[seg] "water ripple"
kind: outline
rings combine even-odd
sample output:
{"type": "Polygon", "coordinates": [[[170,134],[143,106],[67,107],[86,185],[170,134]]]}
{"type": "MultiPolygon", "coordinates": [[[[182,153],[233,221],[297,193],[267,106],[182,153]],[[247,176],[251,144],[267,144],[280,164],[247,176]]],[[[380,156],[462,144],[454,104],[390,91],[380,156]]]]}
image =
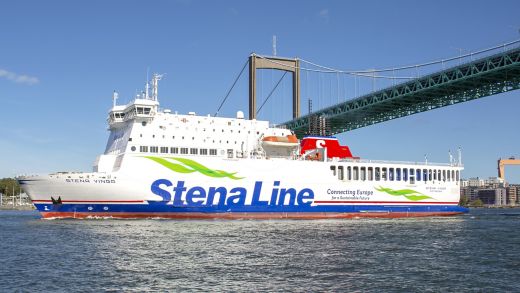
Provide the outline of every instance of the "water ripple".
{"type": "Polygon", "coordinates": [[[474,210],[468,215],[458,217],[414,219],[375,219],[294,221],[290,220],[240,221],[105,220],[41,220],[35,212],[0,212],[0,292],[26,291],[35,292],[131,292],[184,291],[197,292],[220,291],[285,291],[299,292],[322,291],[373,292],[477,292],[496,291],[519,292],[520,266],[520,234],[516,232],[520,219],[520,209],[502,210],[474,210]]]}

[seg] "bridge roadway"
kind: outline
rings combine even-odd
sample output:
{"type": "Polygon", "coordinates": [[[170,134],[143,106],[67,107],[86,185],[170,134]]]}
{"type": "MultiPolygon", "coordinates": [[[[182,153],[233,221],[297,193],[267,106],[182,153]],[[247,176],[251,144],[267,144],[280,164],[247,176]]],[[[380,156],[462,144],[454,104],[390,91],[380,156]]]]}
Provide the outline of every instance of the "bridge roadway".
{"type": "Polygon", "coordinates": [[[497,94],[520,89],[520,46],[506,51],[485,57],[431,74],[350,100],[320,110],[290,121],[278,125],[293,130],[298,137],[308,134],[310,120],[314,117],[325,117],[331,131],[327,134],[332,135],[394,119],[459,103],[497,94]]]}

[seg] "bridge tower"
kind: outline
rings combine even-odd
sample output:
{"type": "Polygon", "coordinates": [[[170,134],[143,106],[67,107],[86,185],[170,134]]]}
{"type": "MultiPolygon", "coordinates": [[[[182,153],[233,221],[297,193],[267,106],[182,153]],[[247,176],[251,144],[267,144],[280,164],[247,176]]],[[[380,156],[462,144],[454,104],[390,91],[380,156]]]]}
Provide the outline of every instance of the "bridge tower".
{"type": "Polygon", "coordinates": [[[293,79],[293,103],[292,101],[293,109],[293,119],[296,119],[300,117],[300,61],[296,57],[295,59],[276,57],[266,57],[257,55],[253,52],[249,58],[249,119],[256,119],[256,69],[271,69],[292,72],[293,79]]]}

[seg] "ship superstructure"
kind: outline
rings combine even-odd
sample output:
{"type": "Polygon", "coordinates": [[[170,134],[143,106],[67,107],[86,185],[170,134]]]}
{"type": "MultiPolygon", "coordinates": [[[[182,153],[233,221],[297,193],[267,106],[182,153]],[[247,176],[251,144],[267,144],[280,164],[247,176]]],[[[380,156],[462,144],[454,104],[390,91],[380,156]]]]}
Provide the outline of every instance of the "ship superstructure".
{"type": "Polygon", "coordinates": [[[92,173],[57,173],[40,176],[25,176],[18,179],[43,217],[122,217],[207,218],[306,218],[391,217],[451,215],[468,211],[458,206],[460,189],[459,181],[462,168],[460,161],[443,164],[373,161],[354,157],[347,146],[341,146],[335,137],[308,136],[300,140],[288,129],[273,127],[266,121],[244,119],[244,114],[239,111],[235,118],[200,116],[193,112],[182,114],[159,108],[158,83],[162,76],[155,74],[151,81],[151,89],[147,82],[144,92],[127,105],[117,105],[117,92],[113,93],[113,105],[108,116],[109,138],[104,153],[97,157],[92,173]]]}

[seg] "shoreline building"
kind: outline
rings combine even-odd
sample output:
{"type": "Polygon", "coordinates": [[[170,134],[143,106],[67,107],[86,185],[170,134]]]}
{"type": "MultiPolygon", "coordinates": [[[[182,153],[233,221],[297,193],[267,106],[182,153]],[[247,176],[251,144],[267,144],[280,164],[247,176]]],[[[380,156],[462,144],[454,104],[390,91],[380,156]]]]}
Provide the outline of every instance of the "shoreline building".
{"type": "Polygon", "coordinates": [[[520,205],[520,184],[508,184],[504,179],[497,177],[491,177],[484,179],[478,177],[474,177],[467,180],[461,180],[461,195],[467,198],[470,203],[478,199],[482,201],[485,206],[501,207],[502,206],[516,206],[520,205]]]}

